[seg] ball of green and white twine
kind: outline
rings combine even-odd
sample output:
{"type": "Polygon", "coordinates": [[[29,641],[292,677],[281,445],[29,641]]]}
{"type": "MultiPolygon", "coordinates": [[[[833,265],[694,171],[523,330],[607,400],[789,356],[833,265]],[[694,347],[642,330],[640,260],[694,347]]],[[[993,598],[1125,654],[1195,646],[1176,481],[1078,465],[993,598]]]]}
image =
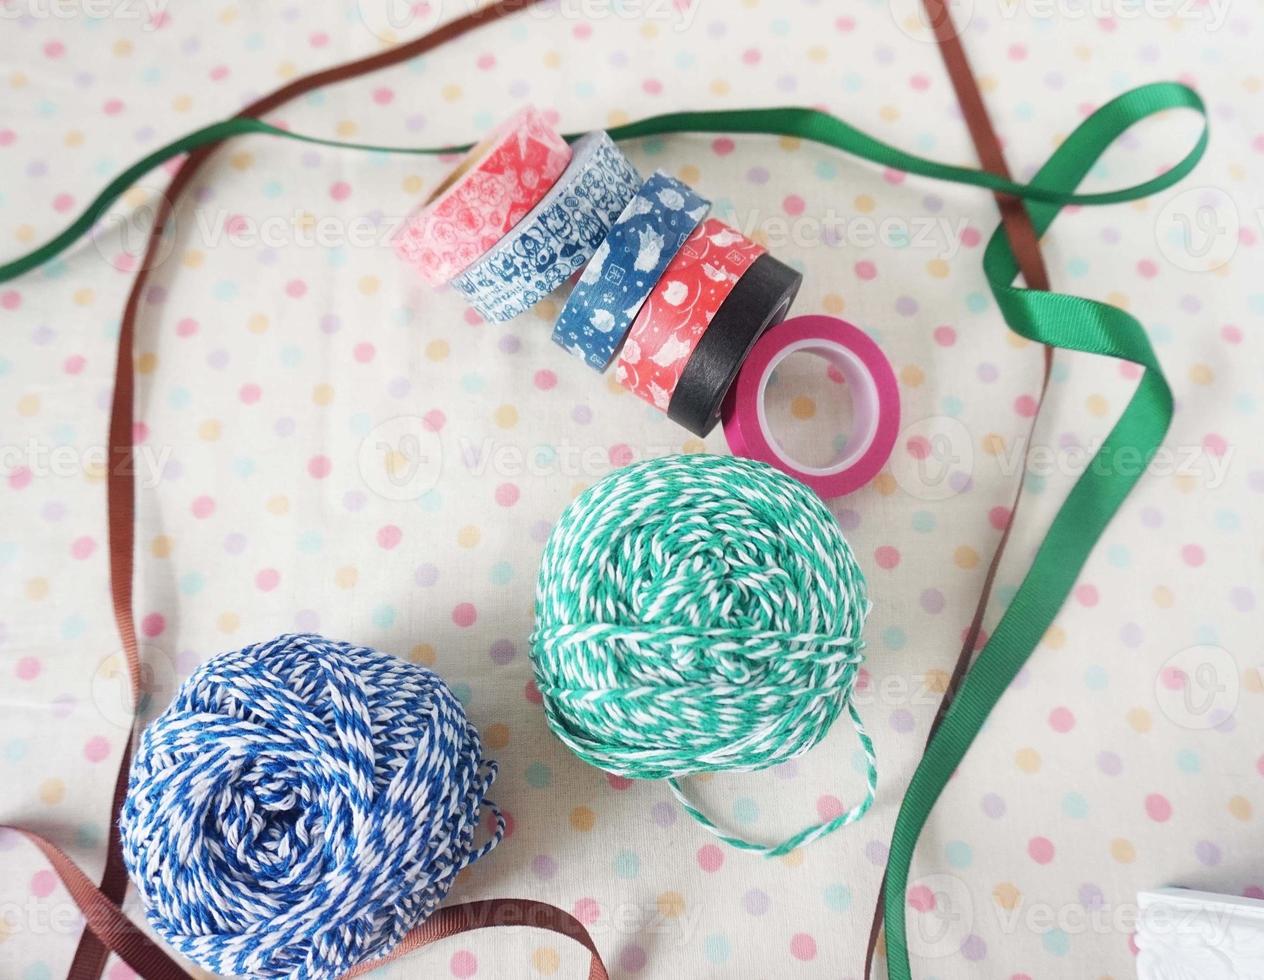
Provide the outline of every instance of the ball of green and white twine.
{"type": "Polygon", "coordinates": [[[637,779],[666,779],[685,809],[720,839],[734,846],[772,856],[785,854],[860,818],[873,803],[877,779],[874,749],[851,699],[862,658],[861,631],[869,608],[864,579],[833,517],[813,491],[767,464],[736,457],[687,454],[624,466],[583,493],[563,513],[544,550],[537,588],[536,624],[530,654],[550,729],[581,759],[611,773],[637,779]],[[677,777],[703,772],[763,769],[802,754],[818,744],[844,709],[852,720],[867,761],[865,799],[831,820],[811,825],[778,845],[763,845],[725,834],[688,800],[677,777]]]}

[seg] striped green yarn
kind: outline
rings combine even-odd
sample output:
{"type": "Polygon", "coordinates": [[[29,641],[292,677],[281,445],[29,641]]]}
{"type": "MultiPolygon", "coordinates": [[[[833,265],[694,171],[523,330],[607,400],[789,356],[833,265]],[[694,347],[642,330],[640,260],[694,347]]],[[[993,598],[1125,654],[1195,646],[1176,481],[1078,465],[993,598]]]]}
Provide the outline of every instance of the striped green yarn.
{"type": "Polygon", "coordinates": [[[622,467],[580,495],[563,513],[544,550],[537,588],[536,627],[531,638],[531,656],[549,727],[581,759],[608,772],[636,779],[665,779],[688,812],[722,841],[771,856],[781,855],[858,819],[871,807],[876,790],[876,762],[872,744],[851,701],[862,650],[861,632],[869,607],[863,576],[833,517],[813,491],[767,464],[736,457],[685,454],[622,467]],[[771,847],[724,834],[687,799],[676,777],[703,772],[763,769],[804,753],[820,741],[846,708],[867,758],[867,796],[853,808],[771,847]]]}

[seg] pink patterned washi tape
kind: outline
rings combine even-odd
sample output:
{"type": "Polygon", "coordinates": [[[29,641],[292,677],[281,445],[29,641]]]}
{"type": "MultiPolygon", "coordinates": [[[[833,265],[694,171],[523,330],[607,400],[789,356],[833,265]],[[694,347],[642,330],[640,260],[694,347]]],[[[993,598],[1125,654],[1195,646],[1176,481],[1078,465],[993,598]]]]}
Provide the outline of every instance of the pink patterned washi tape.
{"type": "Polygon", "coordinates": [[[486,252],[543,198],[571,160],[571,149],[534,107],[525,107],[497,128],[489,137],[474,147],[424,204],[408,218],[393,239],[396,253],[434,287],[452,280],[486,252]]]}

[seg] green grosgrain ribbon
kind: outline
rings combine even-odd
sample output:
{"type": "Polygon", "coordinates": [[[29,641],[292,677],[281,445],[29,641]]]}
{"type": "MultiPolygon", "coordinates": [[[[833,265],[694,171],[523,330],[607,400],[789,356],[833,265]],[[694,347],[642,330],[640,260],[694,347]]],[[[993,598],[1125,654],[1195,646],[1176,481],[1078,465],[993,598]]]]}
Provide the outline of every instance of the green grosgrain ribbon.
{"type": "MultiPolygon", "coordinates": [[[[893,980],[911,980],[905,929],[905,895],[911,861],[919,835],[938,797],[994,707],[1052,622],[1103,530],[1139,478],[1140,473],[1113,469],[1110,462],[1125,447],[1147,459],[1159,447],[1172,417],[1172,396],[1142,325],[1122,309],[1088,299],[1012,286],[1019,270],[1002,228],[997,228],[984,252],[983,269],[1006,324],[1019,335],[1052,347],[1095,353],[1136,363],[1144,370],[1133,397],[1054,518],[1021,585],[966,678],[912,778],[893,830],[885,902],[889,974],[893,980]]],[[[1065,205],[1100,205],[1132,201],[1172,186],[1192,170],[1205,151],[1209,134],[1203,100],[1189,87],[1168,81],[1135,88],[1110,101],[1082,122],[1027,185],[983,171],[931,161],[890,146],[823,112],[802,107],[675,113],[653,117],[609,130],[615,140],[691,132],[767,134],[812,140],[883,166],[926,177],[1008,193],[1025,200],[1038,233],[1043,233],[1065,205]],[[1108,192],[1076,194],[1074,190],[1110,145],[1129,127],[1161,111],[1182,108],[1197,111],[1205,122],[1194,148],[1172,168],[1140,184],[1108,192]]],[[[239,117],[204,127],[154,152],[114,179],[70,227],[42,247],[0,267],[0,282],[10,280],[48,261],[90,230],[111,205],[136,179],[169,159],[235,135],[266,134],[334,147],[420,154],[458,153],[468,147],[398,148],[348,143],[299,135],[257,119],[239,117]]]]}

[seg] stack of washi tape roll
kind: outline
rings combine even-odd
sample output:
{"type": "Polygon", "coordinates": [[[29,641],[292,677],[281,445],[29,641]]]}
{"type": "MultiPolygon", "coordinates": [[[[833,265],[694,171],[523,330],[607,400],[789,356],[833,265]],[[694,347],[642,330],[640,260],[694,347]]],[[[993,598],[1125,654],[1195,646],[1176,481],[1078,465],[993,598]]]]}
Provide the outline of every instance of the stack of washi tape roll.
{"type": "Polygon", "coordinates": [[[572,278],[575,284],[556,322],[552,339],[600,373],[614,366],[616,380],[693,433],[705,437],[724,416],[726,436],[734,453],[768,461],[830,497],[848,492],[871,480],[888,458],[899,419],[894,373],[872,340],[848,323],[822,316],[798,318],[761,340],[767,328],[783,322],[802,281],[801,275],[741,233],[708,214],[711,202],[683,182],[660,170],[644,179],[605,132],[589,133],[569,146],[538,110],[526,106],[478,144],[394,236],[397,254],[433,286],[451,285],[487,320],[504,321],[519,315],[572,278]],[[792,461],[770,433],[762,404],[771,372],[798,348],[820,354],[835,365],[851,388],[856,426],[843,459],[828,468],[801,467],[792,461]]]}
{"type": "Polygon", "coordinates": [[[692,432],[704,436],[718,423],[723,400],[749,351],[764,330],[785,317],[802,277],[742,234],[707,215],[711,203],[677,178],[658,170],[644,180],[605,132],[590,133],[569,146],[534,108],[525,107],[479,144],[395,236],[396,252],[434,286],[451,285],[486,319],[499,321],[518,316],[583,269],[554,327],[553,339],[598,372],[613,366],[618,381],[692,432]]]}

